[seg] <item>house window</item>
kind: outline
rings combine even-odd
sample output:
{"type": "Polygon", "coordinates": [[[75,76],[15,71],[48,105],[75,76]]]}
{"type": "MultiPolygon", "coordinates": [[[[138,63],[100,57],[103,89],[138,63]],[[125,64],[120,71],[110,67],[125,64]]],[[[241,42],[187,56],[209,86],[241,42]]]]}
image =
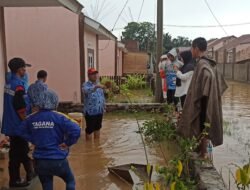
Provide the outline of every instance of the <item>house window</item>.
{"type": "Polygon", "coordinates": [[[233,60],[234,56],[233,58],[234,54],[233,56],[233,51],[228,51],[227,56],[227,63],[231,63],[235,60],[233,60]]]}
{"type": "Polygon", "coordinates": [[[208,58],[213,59],[214,58],[214,54],[213,50],[209,50],[207,54],[208,58]]]}
{"type": "Polygon", "coordinates": [[[88,49],[88,68],[95,68],[94,59],[94,50],[92,49],[88,49]]]}

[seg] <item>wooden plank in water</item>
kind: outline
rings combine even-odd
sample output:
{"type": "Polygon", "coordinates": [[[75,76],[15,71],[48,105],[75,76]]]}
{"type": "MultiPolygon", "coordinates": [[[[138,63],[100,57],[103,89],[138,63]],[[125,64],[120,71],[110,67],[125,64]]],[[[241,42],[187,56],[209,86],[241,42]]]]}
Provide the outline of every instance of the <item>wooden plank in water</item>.
{"type": "Polygon", "coordinates": [[[121,179],[131,184],[135,184],[136,182],[136,178],[135,180],[132,174],[130,173],[132,169],[131,169],[132,167],[136,169],[135,175],[136,174],[141,180],[142,181],[146,181],[149,179],[151,179],[153,168],[151,165],[151,169],[149,177],[148,178],[147,170],[147,166],[142,164],[138,164],[130,163],[132,164],[128,164],[111,167],[108,168],[109,172],[117,176],[121,179]]]}

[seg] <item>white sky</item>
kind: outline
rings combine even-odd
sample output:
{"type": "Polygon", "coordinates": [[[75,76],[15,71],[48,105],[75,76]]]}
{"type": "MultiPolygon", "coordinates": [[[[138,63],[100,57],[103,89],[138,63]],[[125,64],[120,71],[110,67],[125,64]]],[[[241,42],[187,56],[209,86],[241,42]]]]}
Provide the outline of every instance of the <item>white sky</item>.
{"type": "MultiPolygon", "coordinates": [[[[164,24],[187,25],[218,25],[203,0],[164,0],[164,24]]],[[[214,13],[221,24],[230,24],[250,22],[250,0],[207,0],[214,13]]],[[[95,16],[98,11],[93,11],[97,4],[99,5],[99,10],[103,2],[104,6],[99,12],[100,14],[97,20],[110,30],[113,28],[114,24],[126,1],[127,0],[79,0],[84,6],[84,13],[92,18],[94,12],[95,16]]],[[[192,39],[199,36],[202,36],[208,39],[217,37],[227,36],[220,27],[214,28],[176,28],[164,26],[164,32],[168,32],[173,36],[185,36],[192,39]]],[[[128,24],[132,19],[129,13],[129,8],[131,9],[131,13],[134,21],[137,21],[141,6],[142,0],[130,0],[118,22],[115,28],[122,28],[128,24]]],[[[140,22],[147,21],[155,23],[156,19],[156,4],[157,0],[145,0],[145,1],[140,19],[140,22]]],[[[230,27],[224,27],[228,35],[234,35],[239,36],[243,34],[250,33],[250,23],[249,25],[230,27]]],[[[113,32],[117,37],[121,36],[122,30],[116,30],[113,32]]]]}

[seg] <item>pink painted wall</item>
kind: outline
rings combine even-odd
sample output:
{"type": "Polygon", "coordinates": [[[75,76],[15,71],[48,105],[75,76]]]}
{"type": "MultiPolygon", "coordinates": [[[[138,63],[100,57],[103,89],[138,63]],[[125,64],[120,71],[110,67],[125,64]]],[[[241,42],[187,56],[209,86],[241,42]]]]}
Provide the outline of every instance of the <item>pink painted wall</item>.
{"type": "Polygon", "coordinates": [[[115,74],[115,43],[117,42],[110,40],[99,40],[99,72],[101,76],[114,76],[115,74]]]}
{"type": "Polygon", "coordinates": [[[36,80],[36,74],[38,70],[43,69],[48,70],[48,82],[49,88],[54,89],[58,94],[60,98],[60,101],[69,101],[80,102],[81,93],[80,86],[80,70],[79,47],[78,15],[75,14],[64,8],[58,7],[53,7],[49,8],[6,8],[5,16],[6,22],[7,55],[10,60],[12,57],[19,56],[23,58],[33,66],[28,70],[30,77],[30,81],[33,82],[36,80]]]}
{"type": "MultiPolygon", "coordinates": [[[[2,20],[0,17],[0,29],[1,27],[0,32],[0,129],[1,127],[2,118],[3,108],[3,96],[4,92],[5,76],[4,62],[3,53],[3,42],[1,30],[3,27],[3,23],[1,23],[1,19],[2,20]]],[[[1,139],[1,134],[0,136],[0,141],[1,139]]],[[[1,11],[1,8],[0,10],[1,11]]],[[[0,14],[1,16],[1,13],[0,14]]]]}
{"type": "Polygon", "coordinates": [[[123,58],[123,52],[121,48],[118,48],[117,51],[117,74],[118,76],[122,76],[123,70],[122,72],[123,58]]]}
{"type": "Polygon", "coordinates": [[[85,48],[84,46],[85,50],[85,76],[86,80],[88,80],[87,73],[88,68],[89,70],[88,63],[88,49],[90,49],[94,50],[94,66],[96,69],[97,65],[97,39],[96,34],[89,30],[85,29],[84,34],[85,48]]]}

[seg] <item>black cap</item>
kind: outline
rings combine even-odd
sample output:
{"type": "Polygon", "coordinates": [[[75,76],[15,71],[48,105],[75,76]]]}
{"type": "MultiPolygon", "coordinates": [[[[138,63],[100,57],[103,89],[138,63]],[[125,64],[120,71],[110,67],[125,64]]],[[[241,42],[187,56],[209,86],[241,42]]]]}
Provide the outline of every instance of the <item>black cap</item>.
{"type": "Polygon", "coordinates": [[[10,60],[8,64],[8,66],[11,71],[12,72],[16,73],[19,68],[27,67],[31,67],[31,65],[26,63],[22,58],[14,58],[10,60]]]}

